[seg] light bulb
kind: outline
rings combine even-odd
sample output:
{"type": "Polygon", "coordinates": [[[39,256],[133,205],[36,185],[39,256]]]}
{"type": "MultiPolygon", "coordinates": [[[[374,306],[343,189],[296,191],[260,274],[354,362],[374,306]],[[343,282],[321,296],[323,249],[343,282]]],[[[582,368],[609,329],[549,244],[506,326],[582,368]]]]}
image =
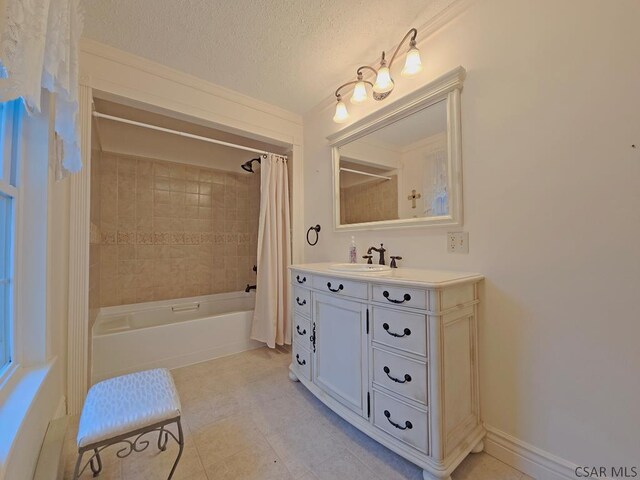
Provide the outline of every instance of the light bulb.
{"type": "Polygon", "coordinates": [[[339,96],[337,101],[335,114],[332,120],[336,123],[343,123],[347,121],[349,117],[348,111],[347,110],[346,105],[339,96]]]}
{"type": "Polygon", "coordinates": [[[407,54],[404,67],[401,73],[402,76],[406,77],[414,75],[418,73],[422,70],[422,67],[419,50],[414,46],[412,46],[407,54]]]}
{"type": "Polygon", "coordinates": [[[389,69],[386,65],[382,65],[379,69],[377,75],[375,83],[373,87],[373,91],[380,94],[390,92],[394,87],[394,83],[391,78],[389,69]]]}
{"type": "Polygon", "coordinates": [[[350,100],[352,104],[357,104],[366,101],[368,97],[365,83],[362,81],[360,81],[355,85],[353,93],[350,100]]]}

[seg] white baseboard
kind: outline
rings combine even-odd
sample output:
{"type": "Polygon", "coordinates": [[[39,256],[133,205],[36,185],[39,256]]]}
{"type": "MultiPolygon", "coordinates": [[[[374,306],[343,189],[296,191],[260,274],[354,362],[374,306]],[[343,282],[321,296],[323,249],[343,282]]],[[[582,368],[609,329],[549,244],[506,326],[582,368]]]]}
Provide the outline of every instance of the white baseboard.
{"type": "Polygon", "coordinates": [[[490,455],[538,480],[576,480],[575,470],[577,466],[565,460],[540,449],[518,439],[489,425],[485,425],[487,432],[485,440],[485,451],[490,455]]]}

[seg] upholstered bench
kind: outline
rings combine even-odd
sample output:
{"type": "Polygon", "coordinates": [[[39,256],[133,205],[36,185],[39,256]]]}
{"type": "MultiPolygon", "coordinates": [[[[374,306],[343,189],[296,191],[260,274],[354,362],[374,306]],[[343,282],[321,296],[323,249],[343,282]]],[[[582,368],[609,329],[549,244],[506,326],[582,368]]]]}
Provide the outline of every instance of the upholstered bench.
{"type": "Polygon", "coordinates": [[[151,442],[143,437],[154,432],[158,432],[157,446],[161,451],[165,450],[170,435],[178,444],[179,451],[168,478],[172,478],[183,451],[184,441],[180,419],[181,415],[181,407],[176,388],[170,373],[165,369],[154,369],[112,378],[95,384],[89,391],[81,414],[77,437],[78,453],[73,479],[76,480],[89,466],[94,476],[98,476],[102,469],[101,452],[107,447],[120,443],[124,444],[116,453],[117,457],[124,458],[135,452],[143,452],[151,442]],[[173,423],[177,425],[178,437],[167,427],[173,423]],[[86,452],[93,452],[83,466],[82,461],[86,452]]]}

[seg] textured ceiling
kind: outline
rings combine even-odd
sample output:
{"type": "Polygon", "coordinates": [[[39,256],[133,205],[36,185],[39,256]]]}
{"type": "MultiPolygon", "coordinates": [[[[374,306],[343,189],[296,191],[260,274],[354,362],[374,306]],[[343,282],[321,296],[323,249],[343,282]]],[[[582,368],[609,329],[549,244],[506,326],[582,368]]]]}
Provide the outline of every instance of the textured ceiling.
{"type": "Polygon", "coordinates": [[[302,114],[331,94],[339,84],[351,79],[355,68],[376,59],[381,50],[391,48],[411,26],[419,26],[453,0],[275,0],[87,0],[86,7],[85,36],[292,111],[302,114]]]}

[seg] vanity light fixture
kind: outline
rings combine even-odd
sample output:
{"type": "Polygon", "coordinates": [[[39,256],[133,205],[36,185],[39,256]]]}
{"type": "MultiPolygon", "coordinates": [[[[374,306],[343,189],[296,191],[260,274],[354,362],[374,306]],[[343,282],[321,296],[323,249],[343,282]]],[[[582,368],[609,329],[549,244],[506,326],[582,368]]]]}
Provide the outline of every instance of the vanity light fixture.
{"type": "MultiPolygon", "coordinates": [[[[355,85],[350,101],[354,104],[362,103],[368,99],[368,94],[366,89],[366,85],[361,72],[358,75],[358,80],[355,85]]],[[[371,86],[371,82],[366,82],[369,83],[371,86]]]]}
{"type": "Polygon", "coordinates": [[[336,94],[337,102],[335,114],[332,120],[336,123],[344,123],[349,117],[349,115],[345,104],[342,99],[340,94],[336,94]]]}
{"type": "Polygon", "coordinates": [[[412,28],[407,33],[399,44],[387,66],[384,50],[382,53],[380,65],[378,69],[366,65],[362,66],[357,69],[357,80],[348,82],[342,85],[336,89],[335,94],[337,102],[335,114],[333,118],[334,122],[339,123],[343,123],[347,121],[349,117],[348,111],[340,93],[342,89],[351,85],[355,85],[350,101],[354,104],[362,103],[368,99],[368,95],[366,87],[367,84],[372,88],[372,97],[379,102],[389,96],[395,85],[391,75],[390,69],[400,49],[405,42],[410,38],[410,46],[401,75],[405,77],[413,76],[422,70],[422,65],[418,48],[416,46],[417,29],[412,28]],[[375,83],[363,80],[363,69],[370,69],[376,76],[375,83]]]}

